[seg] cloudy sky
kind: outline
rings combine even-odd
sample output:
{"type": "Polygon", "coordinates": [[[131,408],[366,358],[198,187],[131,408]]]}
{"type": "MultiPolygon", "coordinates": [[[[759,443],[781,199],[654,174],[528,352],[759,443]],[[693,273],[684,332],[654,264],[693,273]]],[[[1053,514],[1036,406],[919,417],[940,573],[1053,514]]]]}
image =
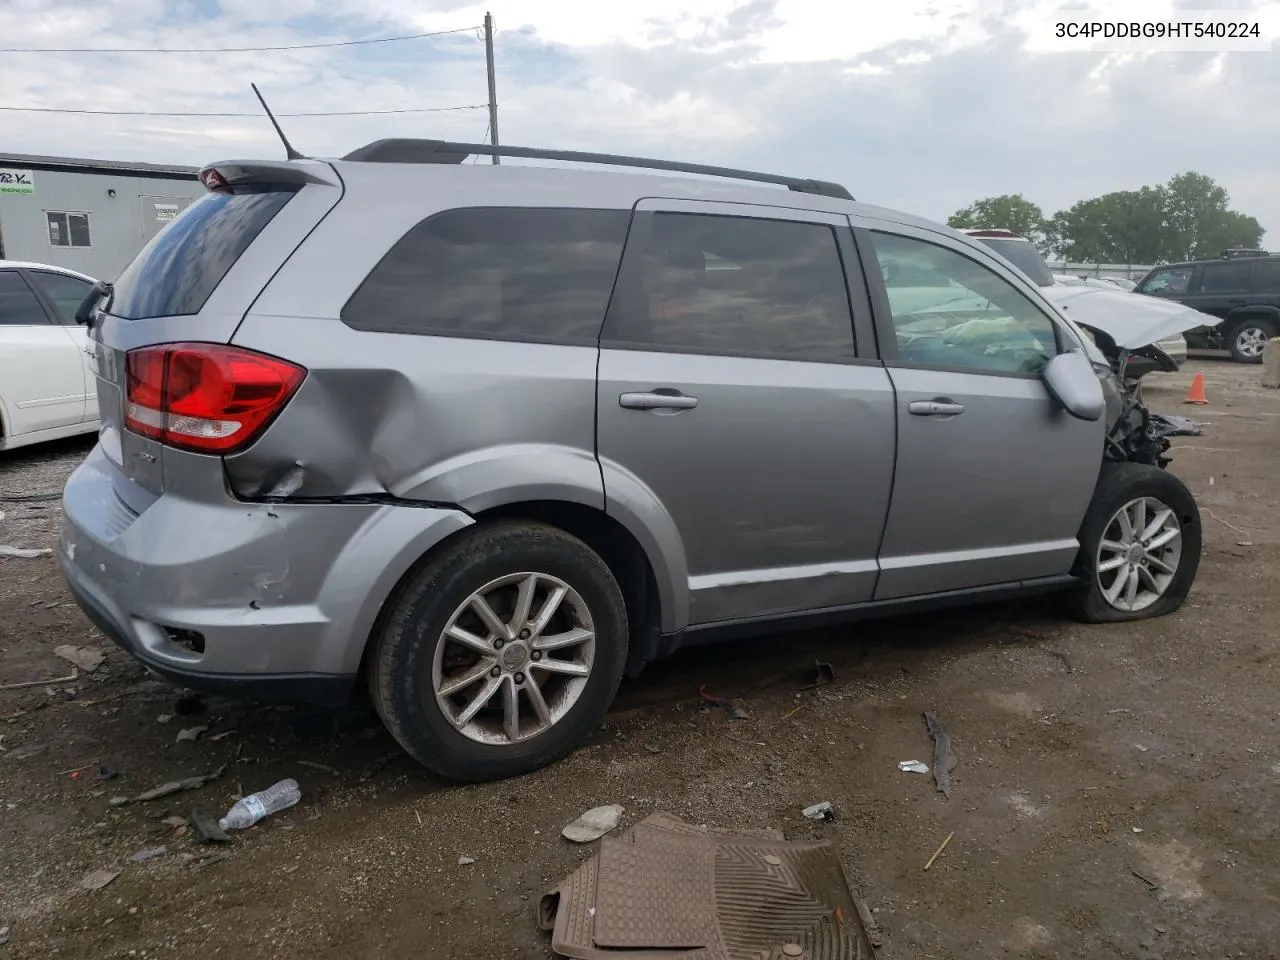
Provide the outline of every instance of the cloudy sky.
{"type": "MultiPolygon", "coordinates": [[[[939,219],[979,197],[1019,191],[1051,213],[1095,194],[1161,182],[1186,169],[1207,173],[1228,189],[1234,207],[1261,220],[1272,249],[1280,244],[1280,0],[889,0],[650,0],[633,6],[578,0],[126,0],[0,0],[0,48],[191,48],[280,46],[475,27],[490,9],[497,23],[499,125],[502,142],[643,154],[762,169],[843,182],[858,198],[939,219]],[[1066,51],[1049,35],[1057,7],[1093,10],[1099,19],[1188,19],[1187,9],[1239,9],[1262,21],[1272,51],[1231,53],[1066,51]]],[[[487,102],[483,44],[474,30],[427,39],[341,48],[251,53],[0,53],[0,106],[71,110],[248,113],[247,117],[136,117],[0,111],[0,149],[18,152],[192,164],[238,155],[277,156],[281,150],[248,87],[256,80],[277,113],[467,107],[487,102]]],[[[296,117],[282,121],[296,146],[310,155],[335,155],[385,135],[481,140],[488,122],[483,108],[364,117],[296,117]]]]}

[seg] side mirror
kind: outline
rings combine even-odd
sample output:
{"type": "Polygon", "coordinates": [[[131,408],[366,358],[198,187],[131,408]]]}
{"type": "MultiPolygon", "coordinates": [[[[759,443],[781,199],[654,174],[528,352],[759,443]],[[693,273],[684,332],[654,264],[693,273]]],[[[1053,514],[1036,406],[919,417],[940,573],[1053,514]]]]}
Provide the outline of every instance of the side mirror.
{"type": "Polygon", "coordinates": [[[1091,363],[1084,353],[1077,349],[1058,355],[1051,359],[1044,369],[1043,379],[1049,392],[1056,402],[1071,416],[1088,421],[1097,421],[1105,412],[1105,399],[1101,383],[1091,363]]]}
{"type": "Polygon", "coordinates": [[[100,301],[112,292],[112,284],[102,281],[96,281],[77,309],[75,316],[76,323],[83,326],[91,326],[94,311],[100,301]]]}

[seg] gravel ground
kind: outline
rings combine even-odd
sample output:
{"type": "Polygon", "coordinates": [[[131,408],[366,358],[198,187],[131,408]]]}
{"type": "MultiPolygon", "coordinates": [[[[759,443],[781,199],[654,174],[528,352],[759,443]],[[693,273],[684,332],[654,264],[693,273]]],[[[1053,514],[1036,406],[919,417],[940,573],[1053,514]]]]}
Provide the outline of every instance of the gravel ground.
{"type": "MultiPolygon", "coordinates": [[[[620,802],[628,824],[658,809],[720,828],[781,828],[790,839],[828,837],[838,842],[850,880],[873,907],[886,938],[881,958],[1091,957],[1096,958],[1269,957],[1280,938],[1280,741],[1277,737],[1280,585],[1280,392],[1261,389],[1258,368],[1195,360],[1177,375],[1149,378],[1152,405],[1210,422],[1204,437],[1178,440],[1173,470],[1191,485],[1205,512],[1206,547],[1196,589],[1179,615],[1130,626],[1087,627],[1064,622],[1045,604],[1002,606],[689,651],[629,684],[595,741],[555,767],[516,781],[459,788],[416,769],[363,709],[330,714],[210,701],[199,716],[94,631],[68,598],[52,557],[0,560],[0,686],[70,676],[71,666],[52,652],[60,645],[91,646],[107,656],[91,675],[0,692],[0,929],[11,928],[0,957],[539,958],[551,956],[532,919],[538,897],[591,853],[559,839],[559,829],[589,806],[620,802]],[[202,846],[175,819],[198,809],[219,816],[238,796],[290,775],[302,783],[303,803],[216,847],[202,846]],[[922,710],[938,711],[958,756],[950,801],[935,792],[931,778],[898,771],[900,759],[931,760],[922,710]],[[204,787],[148,803],[110,804],[166,781],[223,771],[204,787]],[[735,721],[698,703],[698,686],[742,700],[750,718],[735,721]],[[1179,404],[1194,371],[1205,372],[1211,405],[1193,410],[1179,404]],[[836,684],[800,693],[816,658],[834,664],[836,684]],[[833,824],[805,821],[801,807],[830,800],[840,816],[833,824]],[[120,871],[106,887],[84,889],[87,874],[120,871]],[[929,873],[921,868],[945,836],[956,836],[929,873]],[[133,855],[160,846],[167,852],[141,863],[133,855]],[[178,740],[180,730],[207,727],[197,740],[178,740]]],[[[82,441],[0,456],[0,494],[53,492],[89,447],[82,441]]],[[[57,504],[0,502],[0,544],[55,547],[57,504]]]]}

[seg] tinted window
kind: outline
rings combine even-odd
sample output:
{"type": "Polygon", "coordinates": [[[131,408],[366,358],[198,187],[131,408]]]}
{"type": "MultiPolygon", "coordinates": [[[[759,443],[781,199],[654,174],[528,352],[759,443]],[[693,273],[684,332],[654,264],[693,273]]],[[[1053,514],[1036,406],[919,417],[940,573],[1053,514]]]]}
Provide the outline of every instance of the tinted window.
{"type": "Polygon", "coordinates": [[[1275,293],[1280,292],[1280,257],[1266,259],[1255,262],[1253,281],[1253,289],[1255,293],[1275,293]]]}
{"type": "Polygon", "coordinates": [[[1138,289],[1142,293],[1163,296],[1178,296],[1186,293],[1190,284],[1193,268],[1188,266],[1157,270],[1144,281],[1138,289]]]}
{"type": "Polygon", "coordinates": [[[562,342],[596,343],[615,279],[630,216],[629,211],[546,208],[465,208],[437,214],[413,227],[377,265],[342,310],[342,320],[357,329],[399,333],[562,342]]]}
{"type": "Polygon", "coordinates": [[[885,277],[907,270],[930,270],[948,277],[951,285],[945,292],[934,287],[887,289],[899,358],[907,363],[990,372],[1037,374],[1057,351],[1054,323],[1021,292],[987,267],[944,247],[898,235],[874,233],[877,260],[885,277]]]}
{"type": "Polygon", "coordinates": [[[629,247],[605,335],[611,341],[662,349],[807,360],[836,361],[854,357],[851,311],[835,234],[829,226],[785,221],[676,213],[655,213],[645,239],[629,247]]]}
{"type": "Polygon", "coordinates": [[[46,214],[51,246],[91,247],[91,240],[88,214],[80,213],[49,212],[46,214]]]}
{"type": "Polygon", "coordinates": [[[1250,275],[1251,265],[1247,260],[1237,262],[1215,263],[1204,264],[1201,281],[1200,292],[1205,293],[1245,291],[1248,287],[1250,275]]]}
{"type": "Polygon", "coordinates": [[[1040,286],[1051,286],[1054,282],[1052,273],[1046,262],[1034,245],[1029,241],[1023,239],[1001,238],[988,238],[978,237],[980,241],[1006,259],[1035,283],[1040,286]]]}
{"type": "Polygon", "coordinates": [[[128,319],[198,314],[217,286],[255,238],[294,195],[297,190],[237,187],[234,193],[210,193],[191,205],[147,244],[116,281],[109,312],[128,319]]]}
{"type": "Polygon", "coordinates": [[[21,276],[15,271],[0,271],[0,326],[15,325],[48,324],[48,320],[38,299],[21,276]]]}
{"type": "Polygon", "coordinates": [[[75,324],[75,312],[92,288],[92,283],[67,275],[33,271],[29,275],[36,285],[47,298],[53,302],[60,320],[65,324],[75,324]]]}

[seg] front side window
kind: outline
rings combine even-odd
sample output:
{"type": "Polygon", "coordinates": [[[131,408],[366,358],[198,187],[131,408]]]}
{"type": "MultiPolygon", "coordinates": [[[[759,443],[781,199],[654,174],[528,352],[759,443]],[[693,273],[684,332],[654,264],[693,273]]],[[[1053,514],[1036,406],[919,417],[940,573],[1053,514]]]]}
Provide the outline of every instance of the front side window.
{"type": "Polygon", "coordinates": [[[91,247],[89,215],[84,213],[55,212],[51,211],[46,213],[50,244],[56,247],[91,247]]]}
{"type": "Polygon", "coordinates": [[[0,327],[26,325],[47,325],[48,321],[40,302],[21,275],[14,270],[0,271],[0,327]]]}
{"type": "Polygon", "coordinates": [[[1053,321],[1018,289],[990,269],[946,247],[899,235],[877,232],[873,234],[876,255],[886,284],[899,360],[909,364],[985,372],[1039,375],[1058,347],[1053,321]],[[911,289],[891,286],[889,278],[926,270],[946,276],[950,284],[944,295],[937,287],[911,289]]]}
{"type": "Polygon", "coordinates": [[[608,304],[630,219],[630,211],[563,208],[461,208],[434,215],[409,230],[378,263],[342,309],[341,321],[359,330],[452,337],[474,337],[560,343],[596,343],[608,304]]]}
{"type": "Polygon", "coordinates": [[[1161,296],[1179,296],[1187,293],[1193,271],[1192,267],[1177,267],[1158,270],[1142,283],[1139,292],[1146,294],[1161,296]]]}
{"type": "Polygon", "coordinates": [[[603,336],[612,343],[656,350],[833,362],[854,358],[851,308],[835,232],[829,225],[706,214],[654,213],[639,245],[629,248],[603,336]]]}
{"type": "Polygon", "coordinates": [[[57,274],[44,271],[33,271],[29,275],[40,290],[55,306],[59,318],[63,324],[71,325],[75,324],[75,313],[92,288],[92,284],[84,280],[63,274],[57,274]]]}
{"type": "Polygon", "coordinates": [[[1245,261],[1237,262],[1216,263],[1206,264],[1203,268],[1200,292],[1206,293],[1245,292],[1248,288],[1252,263],[1245,261]]]}

